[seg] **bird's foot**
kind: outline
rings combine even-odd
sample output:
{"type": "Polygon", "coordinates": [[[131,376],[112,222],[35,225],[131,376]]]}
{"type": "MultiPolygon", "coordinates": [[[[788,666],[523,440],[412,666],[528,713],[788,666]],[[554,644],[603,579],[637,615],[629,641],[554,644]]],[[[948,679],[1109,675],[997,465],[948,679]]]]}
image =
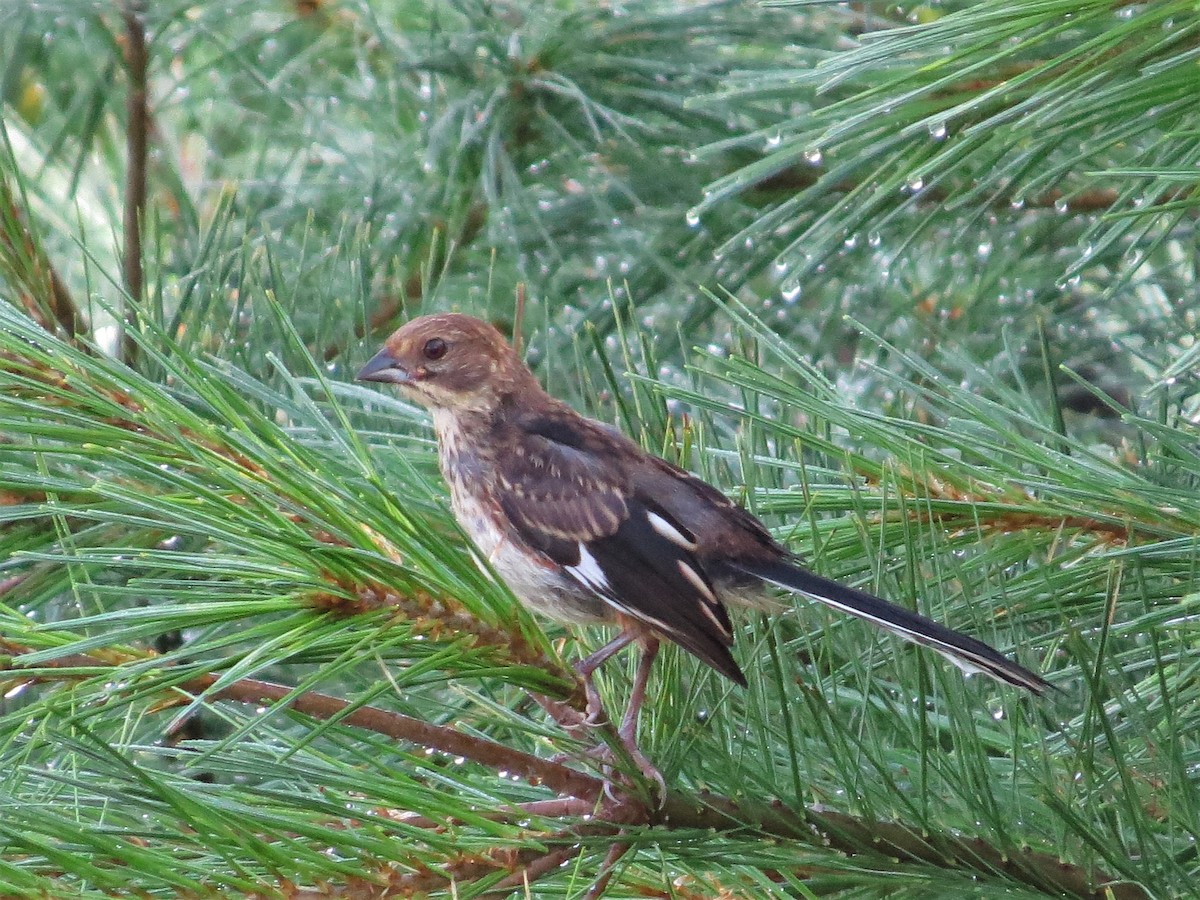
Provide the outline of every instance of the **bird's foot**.
{"type": "Polygon", "coordinates": [[[583,664],[577,664],[576,669],[583,682],[585,691],[585,714],[582,719],[587,725],[596,726],[608,721],[599,692],[594,683],[592,670],[583,666],[583,664]]]}
{"type": "Polygon", "coordinates": [[[622,738],[622,742],[626,752],[638,768],[643,778],[654,786],[653,794],[658,804],[662,803],[666,796],[666,787],[665,780],[660,771],[642,751],[634,741],[622,738]]]}
{"type": "Polygon", "coordinates": [[[642,751],[637,741],[636,734],[636,718],[631,719],[628,715],[622,725],[618,730],[618,736],[624,749],[646,780],[653,783],[657,787],[656,795],[660,803],[666,795],[666,787],[664,778],[658,769],[642,751]]]}
{"type": "Polygon", "coordinates": [[[577,754],[559,754],[558,761],[583,758],[592,760],[601,767],[606,782],[605,792],[611,800],[618,801],[617,793],[635,785],[636,777],[630,779],[629,762],[633,763],[644,780],[650,784],[653,796],[659,803],[666,795],[665,780],[659,770],[634,741],[620,735],[620,743],[623,754],[608,743],[600,743],[577,754]]]}
{"type": "Polygon", "coordinates": [[[533,698],[558,726],[569,732],[574,732],[594,727],[595,722],[591,721],[589,715],[568,704],[540,694],[530,693],[533,698]]]}
{"type": "Polygon", "coordinates": [[[590,677],[585,679],[586,697],[586,715],[583,721],[592,726],[598,726],[608,722],[608,717],[605,711],[599,694],[590,677]]]}
{"type": "Polygon", "coordinates": [[[606,719],[599,693],[594,684],[594,673],[601,664],[632,642],[638,639],[638,634],[626,628],[617,637],[595,652],[574,664],[574,670],[583,682],[585,690],[587,719],[592,724],[598,724],[606,719]]]}
{"type": "MultiPolygon", "coordinates": [[[[583,760],[589,760],[600,767],[606,782],[605,792],[611,800],[617,801],[616,792],[632,786],[636,778],[630,779],[629,762],[633,763],[644,780],[652,785],[651,792],[660,803],[666,794],[665,780],[659,770],[640,748],[634,740],[618,733],[619,741],[623,754],[608,743],[598,743],[590,748],[573,752],[560,752],[551,757],[549,761],[560,764],[583,760]]],[[[593,727],[583,723],[583,717],[575,712],[580,724],[573,727],[593,727]]]]}
{"type": "Polygon", "coordinates": [[[641,750],[636,739],[639,714],[644,698],[650,671],[659,647],[658,638],[626,628],[622,634],[599,650],[577,663],[574,668],[583,682],[586,701],[583,722],[594,727],[606,726],[609,721],[593,678],[596,668],[616,652],[634,640],[641,641],[643,648],[629,703],[616,735],[625,753],[625,760],[614,752],[611,741],[597,746],[585,754],[601,762],[607,780],[606,791],[611,797],[619,780],[628,787],[628,762],[632,761],[644,779],[657,787],[654,792],[659,800],[665,797],[665,781],[657,768],[641,750]]]}

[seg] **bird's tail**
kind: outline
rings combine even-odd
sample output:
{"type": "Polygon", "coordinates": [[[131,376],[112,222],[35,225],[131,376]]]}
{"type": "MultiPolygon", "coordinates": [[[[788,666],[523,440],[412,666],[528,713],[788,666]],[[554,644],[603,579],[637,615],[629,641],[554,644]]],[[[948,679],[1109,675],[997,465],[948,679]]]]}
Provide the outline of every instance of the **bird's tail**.
{"type": "Polygon", "coordinates": [[[926,646],[938,652],[967,673],[982,672],[1002,682],[1024,688],[1040,696],[1053,686],[1033,672],[1014,662],[983,642],[952,630],[932,620],[869,594],[815,574],[786,561],[739,562],[735,566],[739,571],[790,590],[805,594],[831,607],[862,618],[888,630],[906,640],[926,646]]]}

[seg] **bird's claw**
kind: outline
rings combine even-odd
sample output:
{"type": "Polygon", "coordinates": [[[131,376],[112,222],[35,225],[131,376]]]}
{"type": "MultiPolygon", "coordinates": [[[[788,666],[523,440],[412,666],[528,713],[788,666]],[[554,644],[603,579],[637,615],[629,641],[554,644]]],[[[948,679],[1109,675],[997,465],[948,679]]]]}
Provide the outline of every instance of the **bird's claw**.
{"type": "Polygon", "coordinates": [[[607,722],[608,718],[598,694],[593,688],[588,691],[586,708],[586,713],[582,720],[584,724],[594,727],[599,726],[607,722]]]}
{"type": "Polygon", "coordinates": [[[591,668],[577,663],[576,670],[582,679],[584,686],[586,699],[584,722],[589,725],[596,726],[606,722],[607,718],[600,695],[593,681],[593,674],[591,668]]]}
{"type": "MultiPolygon", "coordinates": [[[[622,745],[628,756],[637,767],[643,778],[653,785],[652,794],[660,804],[666,795],[666,784],[661,772],[637,746],[622,739],[622,745]]],[[[617,755],[610,746],[600,744],[587,754],[599,760],[604,769],[606,777],[604,789],[605,795],[615,803],[621,799],[614,793],[630,783],[624,778],[617,778],[617,755]]]]}
{"type": "MultiPolygon", "coordinates": [[[[591,759],[602,768],[605,778],[605,794],[614,802],[618,799],[613,792],[629,782],[622,776],[619,754],[607,743],[599,743],[589,749],[574,753],[564,752],[553,755],[550,761],[559,764],[585,759],[591,759]]],[[[630,761],[634,763],[643,778],[654,785],[654,795],[661,800],[666,794],[665,780],[657,768],[630,737],[618,732],[621,745],[630,761]]],[[[597,723],[589,723],[580,715],[579,721],[567,730],[573,730],[579,727],[596,727],[597,723]]],[[[567,727],[560,721],[560,726],[567,727]]]]}
{"type": "Polygon", "coordinates": [[[594,727],[596,723],[591,720],[590,716],[567,704],[543,695],[534,693],[530,694],[534,699],[558,726],[569,732],[573,732],[594,727]]]}
{"type": "Polygon", "coordinates": [[[627,743],[624,747],[636,765],[644,778],[655,786],[653,793],[660,805],[666,796],[666,786],[664,777],[658,769],[638,747],[627,743]]]}

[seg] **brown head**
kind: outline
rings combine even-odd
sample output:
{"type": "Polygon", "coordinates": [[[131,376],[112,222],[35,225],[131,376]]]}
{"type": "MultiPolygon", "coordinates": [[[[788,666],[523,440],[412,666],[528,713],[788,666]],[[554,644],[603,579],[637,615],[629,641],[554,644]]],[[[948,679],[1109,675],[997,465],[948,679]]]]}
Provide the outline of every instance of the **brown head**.
{"type": "Polygon", "coordinates": [[[480,320],[463,314],[445,313],[417,318],[401,327],[388,338],[383,348],[356,374],[356,380],[396,384],[414,401],[433,410],[443,409],[488,411],[514,392],[538,387],[536,381],[497,329],[480,320]]]}

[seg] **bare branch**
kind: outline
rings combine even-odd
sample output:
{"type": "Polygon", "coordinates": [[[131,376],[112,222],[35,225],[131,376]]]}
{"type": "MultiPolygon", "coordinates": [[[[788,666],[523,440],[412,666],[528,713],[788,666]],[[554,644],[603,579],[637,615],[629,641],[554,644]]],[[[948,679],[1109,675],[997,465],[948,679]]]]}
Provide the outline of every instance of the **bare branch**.
{"type": "MultiPolygon", "coordinates": [[[[125,287],[135,305],[143,299],[144,277],[142,265],[142,239],[141,230],[147,195],[147,153],[149,122],[147,87],[148,53],[143,19],[145,12],[144,0],[125,0],[122,13],[125,30],[125,58],[128,83],[127,102],[127,168],[125,184],[123,220],[124,233],[123,268],[125,287]]],[[[131,362],[136,354],[136,344],[128,338],[128,329],[136,328],[136,308],[131,306],[127,310],[121,350],[125,361],[131,362]]]]}

